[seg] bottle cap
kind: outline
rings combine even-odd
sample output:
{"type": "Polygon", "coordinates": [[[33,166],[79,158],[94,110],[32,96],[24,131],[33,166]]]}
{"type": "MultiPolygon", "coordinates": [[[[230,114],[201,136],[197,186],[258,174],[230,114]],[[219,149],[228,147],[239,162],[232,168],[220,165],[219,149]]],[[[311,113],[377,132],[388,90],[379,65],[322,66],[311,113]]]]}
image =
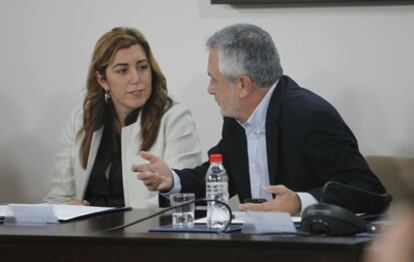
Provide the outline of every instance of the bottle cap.
{"type": "Polygon", "coordinates": [[[210,162],[221,163],[222,161],[222,154],[211,154],[210,157],[210,162]]]}

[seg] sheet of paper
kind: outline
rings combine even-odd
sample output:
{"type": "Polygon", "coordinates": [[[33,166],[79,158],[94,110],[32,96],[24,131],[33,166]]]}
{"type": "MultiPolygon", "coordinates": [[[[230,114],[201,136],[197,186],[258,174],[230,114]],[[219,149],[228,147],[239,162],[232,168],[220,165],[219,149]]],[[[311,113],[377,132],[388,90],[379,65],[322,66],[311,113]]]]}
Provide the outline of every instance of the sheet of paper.
{"type": "MultiPolygon", "coordinates": [[[[88,215],[115,210],[120,210],[122,209],[111,207],[81,206],[79,205],[52,204],[11,204],[7,205],[0,205],[0,217],[15,217],[16,213],[18,217],[22,217],[24,221],[33,221],[37,224],[42,218],[42,220],[46,219],[46,223],[56,223],[57,220],[62,221],[66,221],[88,215]],[[52,209],[52,213],[48,212],[52,209]],[[48,214],[46,218],[44,214],[48,214]]],[[[126,210],[127,208],[123,208],[126,210]]]]}
{"type": "Polygon", "coordinates": [[[104,212],[114,209],[116,208],[112,207],[103,207],[89,206],[73,205],[55,204],[57,205],[53,205],[54,211],[59,221],[67,221],[75,218],[97,213],[104,212]]]}
{"type": "MultiPolygon", "coordinates": [[[[232,220],[232,224],[244,224],[246,219],[246,212],[240,211],[233,211],[232,213],[234,217],[232,220]]],[[[206,224],[206,217],[201,218],[197,219],[193,222],[196,224],[206,224]]],[[[301,221],[301,217],[299,216],[293,216],[291,218],[294,223],[300,223],[301,221]]]]}
{"type": "MultiPolygon", "coordinates": [[[[233,213],[232,211],[233,216],[234,216],[232,220],[232,224],[243,224],[244,222],[245,212],[238,211],[234,211],[233,213]]],[[[202,218],[197,219],[193,222],[196,224],[205,224],[207,223],[207,219],[206,217],[202,217],[202,218]]]]}
{"type": "Polygon", "coordinates": [[[262,234],[277,233],[294,233],[297,231],[295,227],[292,219],[289,213],[279,212],[267,212],[247,211],[246,213],[245,222],[242,229],[242,233],[262,234]]]}

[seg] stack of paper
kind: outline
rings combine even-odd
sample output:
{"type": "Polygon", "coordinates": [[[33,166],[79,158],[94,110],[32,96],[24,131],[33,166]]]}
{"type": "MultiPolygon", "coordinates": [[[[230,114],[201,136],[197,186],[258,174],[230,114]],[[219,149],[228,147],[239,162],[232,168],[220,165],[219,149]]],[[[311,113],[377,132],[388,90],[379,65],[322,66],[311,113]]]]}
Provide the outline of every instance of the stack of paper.
{"type": "Polygon", "coordinates": [[[56,223],[59,221],[69,221],[69,220],[97,213],[131,209],[126,207],[121,208],[111,207],[84,206],[78,205],[52,204],[10,204],[0,206],[0,218],[3,217],[5,224],[28,225],[44,225],[48,223],[56,223]]]}

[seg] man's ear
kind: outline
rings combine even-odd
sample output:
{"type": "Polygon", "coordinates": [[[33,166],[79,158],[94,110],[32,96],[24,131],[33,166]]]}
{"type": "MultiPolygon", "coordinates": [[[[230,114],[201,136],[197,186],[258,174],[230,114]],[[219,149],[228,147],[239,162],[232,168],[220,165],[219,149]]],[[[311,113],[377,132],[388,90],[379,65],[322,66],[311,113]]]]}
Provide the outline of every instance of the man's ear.
{"type": "Polygon", "coordinates": [[[252,91],[253,86],[252,85],[252,81],[249,77],[245,75],[241,75],[238,80],[239,82],[239,87],[238,85],[240,98],[244,98],[248,96],[252,91]]]}
{"type": "Polygon", "coordinates": [[[97,81],[99,84],[105,91],[109,91],[109,88],[107,82],[106,77],[102,75],[97,71],[96,72],[96,77],[97,81]]]}

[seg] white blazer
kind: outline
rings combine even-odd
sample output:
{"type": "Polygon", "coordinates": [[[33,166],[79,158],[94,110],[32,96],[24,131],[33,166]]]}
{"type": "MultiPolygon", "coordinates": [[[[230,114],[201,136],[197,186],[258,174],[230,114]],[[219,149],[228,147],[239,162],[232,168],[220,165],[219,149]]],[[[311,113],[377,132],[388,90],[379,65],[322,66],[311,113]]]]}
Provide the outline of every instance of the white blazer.
{"type": "MultiPolygon", "coordinates": [[[[76,137],[83,124],[83,111],[80,106],[74,111],[60,140],[62,148],[56,157],[50,189],[44,200],[50,203],[64,203],[74,198],[83,199],[91,171],[93,167],[102,136],[103,128],[96,131],[93,135],[86,170],[81,167],[79,155],[80,147],[83,137],[76,137]]],[[[189,110],[182,104],[176,103],[163,115],[156,141],[149,151],[162,158],[172,168],[191,168],[201,164],[202,156],[201,146],[197,133],[195,123],[189,110]]],[[[158,207],[158,193],[149,191],[142,181],[138,180],[132,169],[133,164],[148,163],[137,154],[141,144],[141,139],[139,135],[141,127],[141,113],[136,122],[123,128],[121,133],[122,163],[122,175],[125,205],[137,208],[145,208],[158,207]]]]}

